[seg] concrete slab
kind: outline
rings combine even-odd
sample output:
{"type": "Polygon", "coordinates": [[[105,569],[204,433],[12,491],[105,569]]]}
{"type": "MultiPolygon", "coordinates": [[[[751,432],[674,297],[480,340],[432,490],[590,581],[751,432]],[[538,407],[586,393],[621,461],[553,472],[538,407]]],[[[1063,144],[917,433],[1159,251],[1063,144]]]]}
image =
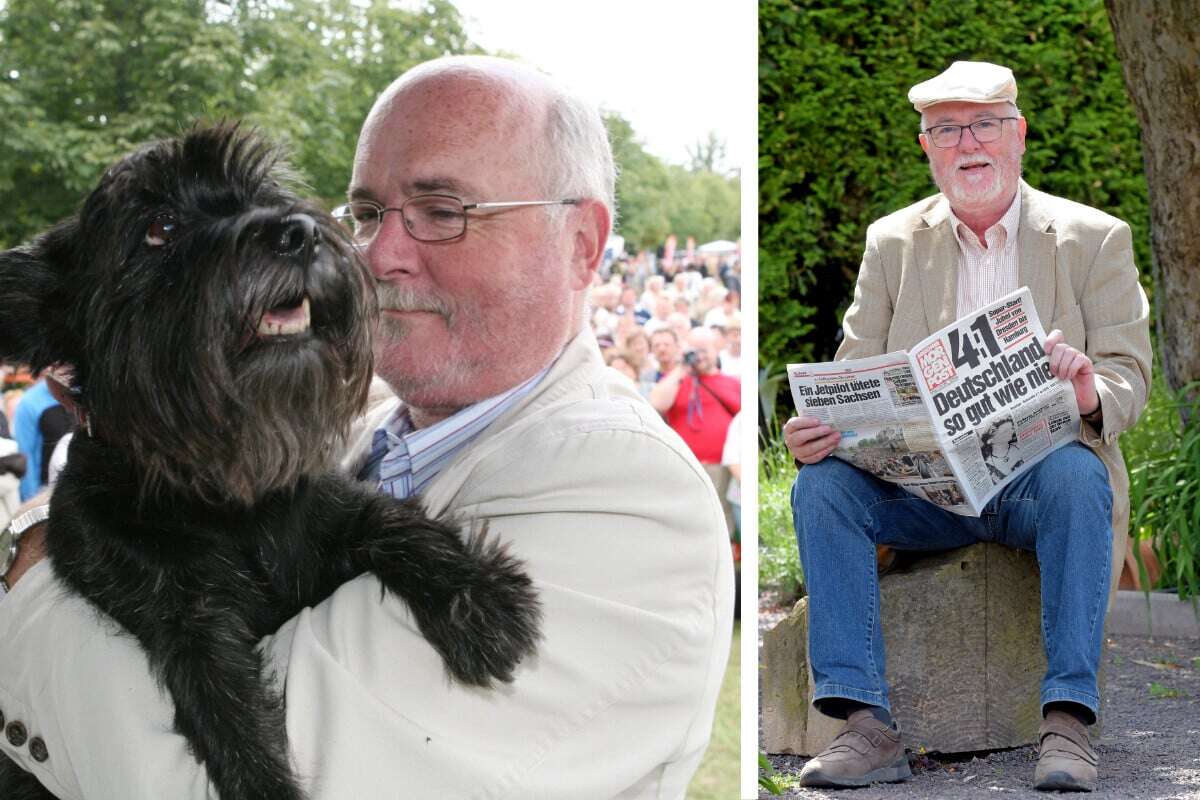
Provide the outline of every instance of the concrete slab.
{"type": "Polygon", "coordinates": [[[1107,618],[1106,630],[1109,635],[1149,636],[1164,639],[1200,639],[1200,616],[1191,601],[1181,601],[1174,593],[1150,592],[1148,604],[1146,593],[1134,590],[1119,590],[1107,618]]]}

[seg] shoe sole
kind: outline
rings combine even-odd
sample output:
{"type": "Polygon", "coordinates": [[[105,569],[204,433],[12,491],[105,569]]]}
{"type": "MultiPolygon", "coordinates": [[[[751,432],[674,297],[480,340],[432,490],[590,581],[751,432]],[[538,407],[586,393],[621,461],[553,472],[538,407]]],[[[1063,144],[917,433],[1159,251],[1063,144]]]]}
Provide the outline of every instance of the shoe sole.
{"type": "Polygon", "coordinates": [[[845,788],[863,787],[875,783],[893,783],[902,782],[913,776],[906,759],[899,763],[877,769],[858,778],[825,776],[818,771],[802,776],[799,785],[806,787],[845,788]]]}
{"type": "Polygon", "coordinates": [[[1043,791],[1059,791],[1090,792],[1095,790],[1096,783],[1083,781],[1063,771],[1055,771],[1046,775],[1034,785],[1035,789],[1043,791]]]}

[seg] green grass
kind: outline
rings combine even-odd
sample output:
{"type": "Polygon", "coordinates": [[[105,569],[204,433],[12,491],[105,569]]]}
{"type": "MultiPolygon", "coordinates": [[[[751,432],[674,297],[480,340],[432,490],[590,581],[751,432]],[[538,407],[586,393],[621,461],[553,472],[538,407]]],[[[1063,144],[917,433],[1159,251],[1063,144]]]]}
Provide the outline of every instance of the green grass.
{"type": "Polygon", "coordinates": [[[759,589],[775,589],[789,595],[795,594],[803,582],[803,578],[792,520],[790,501],[791,488],[796,476],[796,470],[792,458],[779,439],[762,448],[759,466],[759,589]]]}
{"type": "Polygon", "coordinates": [[[1149,687],[1150,696],[1154,699],[1162,699],[1186,697],[1185,693],[1179,689],[1168,687],[1156,682],[1152,682],[1149,687]]]}
{"type": "Polygon", "coordinates": [[[740,751],[740,649],[741,633],[739,624],[734,627],[730,658],[719,696],[710,744],[702,762],[689,787],[687,800],[728,800],[739,797],[740,751]]]}

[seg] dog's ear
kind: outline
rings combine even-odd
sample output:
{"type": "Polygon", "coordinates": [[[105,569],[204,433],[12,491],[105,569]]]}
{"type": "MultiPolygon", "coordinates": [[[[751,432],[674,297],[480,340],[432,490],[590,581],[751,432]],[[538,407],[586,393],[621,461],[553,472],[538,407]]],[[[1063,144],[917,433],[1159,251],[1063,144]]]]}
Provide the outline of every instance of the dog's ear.
{"type": "Polygon", "coordinates": [[[27,364],[36,370],[68,358],[64,345],[65,337],[66,298],[64,279],[73,233],[78,228],[76,220],[69,220],[54,227],[30,244],[0,253],[0,359],[27,364]]]}

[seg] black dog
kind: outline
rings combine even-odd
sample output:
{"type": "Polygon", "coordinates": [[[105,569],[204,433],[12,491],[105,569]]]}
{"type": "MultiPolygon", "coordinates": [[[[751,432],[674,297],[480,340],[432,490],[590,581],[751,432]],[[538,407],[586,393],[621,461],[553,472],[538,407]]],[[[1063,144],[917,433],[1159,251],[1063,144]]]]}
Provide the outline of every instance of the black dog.
{"type": "MultiPolygon", "coordinates": [[[[352,419],[364,406],[371,369],[369,334],[376,312],[372,279],[330,215],[298,199],[275,152],[260,138],[224,124],[146,147],[112,166],[78,214],[24,247],[0,253],[0,356],[35,365],[70,364],[82,423],[53,497],[46,547],[58,577],[136,636],[176,706],[175,724],[207,771],[223,800],[301,798],[289,766],[281,700],[267,689],[255,643],[291,616],[367,570],[404,601],[455,679],[474,686],[507,679],[538,639],[539,611],[530,581],[511,557],[479,536],[465,542],[453,525],[427,518],[417,502],[398,502],[328,470],[352,419]]],[[[33,777],[0,756],[0,796],[7,800],[50,797],[33,777]]]]}

